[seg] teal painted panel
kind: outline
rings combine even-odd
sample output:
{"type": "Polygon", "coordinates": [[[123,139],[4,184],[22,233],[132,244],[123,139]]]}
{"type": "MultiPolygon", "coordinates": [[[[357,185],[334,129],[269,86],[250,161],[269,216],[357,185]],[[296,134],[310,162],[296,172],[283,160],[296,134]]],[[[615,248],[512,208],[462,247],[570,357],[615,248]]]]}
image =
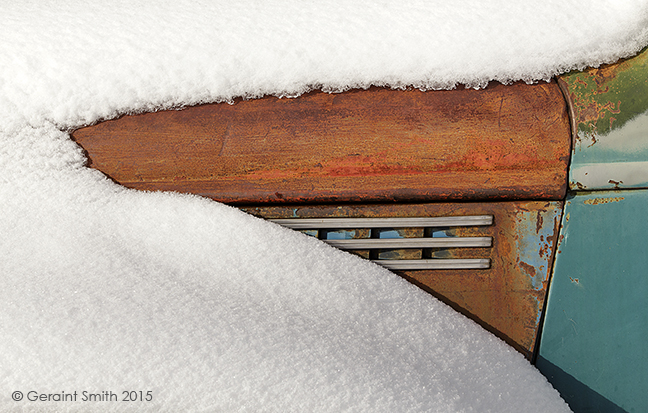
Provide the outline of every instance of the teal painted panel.
{"type": "Polygon", "coordinates": [[[574,72],[561,76],[560,83],[567,95],[570,104],[575,135],[570,173],[570,188],[574,190],[592,190],[622,188],[648,188],[648,47],[635,57],[614,64],[579,72],[574,72]]]}
{"type": "Polygon", "coordinates": [[[571,197],[566,201],[561,232],[536,365],[543,372],[576,412],[644,412],[648,410],[648,191],[644,190],[617,191],[584,193],[571,197]]]}

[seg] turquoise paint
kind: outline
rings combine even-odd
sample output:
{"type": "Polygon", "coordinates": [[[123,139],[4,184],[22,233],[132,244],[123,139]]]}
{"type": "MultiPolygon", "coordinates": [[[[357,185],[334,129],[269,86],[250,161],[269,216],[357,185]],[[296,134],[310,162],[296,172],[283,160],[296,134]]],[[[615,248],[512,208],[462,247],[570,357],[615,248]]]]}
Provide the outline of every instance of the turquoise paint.
{"type": "MultiPolygon", "coordinates": [[[[552,249],[550,240],[553,235],[561,216],[562,211],[558,203],[550,202],[545,210],[537,211],[526,211],[520,210],[517,216],[518,224],[515,228],[517,232],[516,241],[516,250],[518,254],[518,263],[526,264],[525,268],[529,270],[527,273],[534,289],[539,290],[543,289],[543,284],[547,279],[549,264],[552,249]],[[530,267],[534,270],[531,272],[530,267]]],[[[538,313],[538,320],[541,314],[538,313]]]]}
{"type": "Polygon", "coordinates": [[[392,229],[379,229],[381,230],[377,230],[378,236],[378,238],[385,239],[392,239],[405,238],[404,234],[400,231],[392,229]]]}
{"type": "Polygon", "coordinates": [[[298,231],[307,235],[312,236],[316,238],[319,236],[319,231],[316,229],[309,229],[305,230],[300,230],[298,231]]]}
{"type": "Polygon", "coordinates": [[[333,240],[344,239],[352,239],[356,237],[356,230],[326,230],[324,231],[325,239],[333,240]]]}
{"type": "Polygon", "coordinates": [[[566,202],[562,228],[549,295],[536,366],[543,372],[576,412],[615,411],[624,412],[644,412],[648,407],[648,352],[645,347],[648,339],[648,222],[646,211],[648,204],[648,191],[644,190],[580,193],[566,202]]]}
{"type": "Polygon", "coordinates": [[[448,238],[455,237],[456,235],[455,231],[453,229],[447,228],[434,228],[429,231],[431,237],[436,238],[448,238]]]}

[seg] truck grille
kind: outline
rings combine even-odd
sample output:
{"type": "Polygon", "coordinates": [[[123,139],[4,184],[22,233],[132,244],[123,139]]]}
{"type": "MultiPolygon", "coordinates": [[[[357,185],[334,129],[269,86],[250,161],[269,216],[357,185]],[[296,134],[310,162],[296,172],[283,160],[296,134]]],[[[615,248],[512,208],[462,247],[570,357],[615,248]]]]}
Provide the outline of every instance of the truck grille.
{"type": "Polygon", "coordinates": [[[453,235],[455,228],[493,225],[493,215],[473,216],[385,218],[312,218],[290,219],[270,219],[274,223],[312,235],[337,248],[353,252],[389,269],[396,270],[465,269],[490,269],[490,259],[467,258],[461,259],[451,259],[435,258],[437,251],[449,248],[475,248],[492,246],[492,237],[457,237],[453,235]]]}

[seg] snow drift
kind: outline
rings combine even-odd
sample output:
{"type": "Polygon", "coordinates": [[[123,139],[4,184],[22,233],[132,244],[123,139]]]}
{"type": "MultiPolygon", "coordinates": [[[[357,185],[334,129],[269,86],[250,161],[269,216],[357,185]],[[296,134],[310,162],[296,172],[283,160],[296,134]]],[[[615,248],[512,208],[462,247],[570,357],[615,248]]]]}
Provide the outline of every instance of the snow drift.
{"type": "Polygon", "coordinates": [[[425,88],[482,87],[490,81],[543,80],[567,70],[593,66],[633,54],[648,43],[648,5],[646,1],[408,1],[251,1],[148,1],[4,1],[0,7],[0,243],[0,406],[3,410],[114,411],[440,411],[567,411],[566,405],[541,375],[520,355],[464,317],[389,272],[309,238],[246,215],[235,209],[193,196],[125,190],[84,165],[84,155],[67,134],[75,128],[122,114],[266,95],[294,96],[315,88],[333,91],[376,85],[425,88]],[[82,392],[94,393],[151,392],[151,400],[128,402],[108,400],[82,401],[82,392]],[[56,401],[76,391],[77,401],[56,401]]]}

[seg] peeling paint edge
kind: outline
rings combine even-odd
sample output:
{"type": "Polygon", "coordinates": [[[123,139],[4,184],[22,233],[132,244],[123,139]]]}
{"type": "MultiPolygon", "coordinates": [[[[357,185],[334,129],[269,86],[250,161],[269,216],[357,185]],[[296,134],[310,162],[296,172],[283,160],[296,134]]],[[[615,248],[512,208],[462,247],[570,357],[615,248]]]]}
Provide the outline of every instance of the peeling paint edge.
{"type": "Polygon", "coordinates": [[[625,188],[648,188],[648,161],[639,161],[636,162],[585,163],[571,166],[569,186],[571,190],[605,190],[625,188]]]}

